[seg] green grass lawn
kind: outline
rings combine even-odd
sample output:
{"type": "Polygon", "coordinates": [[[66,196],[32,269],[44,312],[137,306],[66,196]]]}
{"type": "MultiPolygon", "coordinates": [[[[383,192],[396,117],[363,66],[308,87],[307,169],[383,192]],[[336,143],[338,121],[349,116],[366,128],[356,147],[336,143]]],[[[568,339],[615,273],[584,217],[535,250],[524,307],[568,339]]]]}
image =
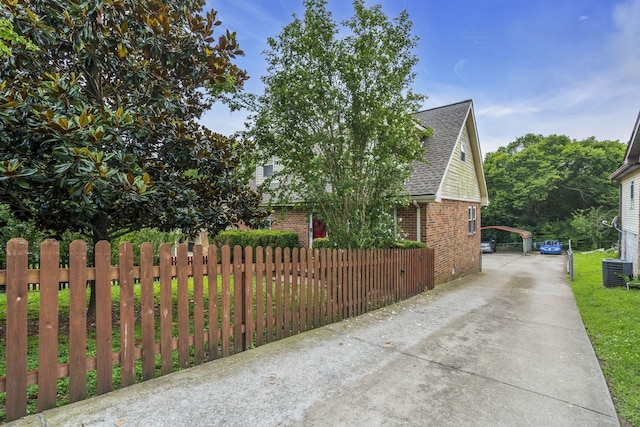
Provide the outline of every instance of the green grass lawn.
{"type": "Polygon", "coordinates": [[[640,289],[608,288],[603,287],[602,270],[602,258],[615,258],[616,254],[609,252],[597,252],[586,254],[575,254],[575,280],[571,283],[583,321],[595,351],[600,361],[603,372],[609,385],[616,408],[620,417],[634,426],[640,427],[640,289]]]}
{"type": "MultiPolygon", "coordinates": [[[[29,324],[28,351],[28,370],[38,369],[38,346],[37,323],[39,317],[40,295],[39,291],[29,291],[28,296],[28,314],[29,324]]],[[[69,289],[59,291],[59,317],[61,321],[59,325],[58,350],[58,363],[68,362],[69,352],[68,322],[69,316],[69,289]]],[[[114,349],[120,348],[119,312],[120,290],[118,286],[112,286],[111,291],[112,311],[114,315],[112,337],[112,345],[114,349]]],[[[68,392],[69,378],[58,379],[58,406],[68,404],[68,392]]],[[[87,326],[87,357],[96,356],[95,324],[87,326]]],[[[28,413],[37,413],[37,385],[28,386],[28,413]]],[[[6,376],[6,345],[3,332],[0,337],[0,376],[6,376]]],[[[4,331],[6,327],[6,294],[0,293],[0,330],[4,331]]],[[[87,396],[96,395],[96,371],[89,371],[87,375],[87,396]]],[[[174,327],[173,336],[177,337],[177,281],[172,282],[174,327]]],[[[193,292],[192,279],[189,279],[189,287],[190,333],[193,334],[193,292]]],[[[141,299],[140,288],[138,284],[134,288],[134,304],[136,315],[140,314],[141,299]]],[[[120,388],[121,377],[120,372],[122,368],[118,365],[113,368],[113,383],[114,389],[120,388]]],[[[0,423],[4,422],[6,393],[0,393],[0,423]]],[[[136,322],[134,334],[136,341],[140,340],[142,335],[142,329],[138,318],[136,322]]],[[[142,381],[142,361],[135,361],[137,381],[142,381]]],[[[154,285],[155,293],[155,304],[159,308],[159,282],[154,285]]],[[[204,300],[208,300],[208,278],[204,277],[204,300]]],[[[174,371],[179,371],[178,352],[174,350],[174,371]]],[[[160,355],[156,355],[156,376],[160,376],[160,355]]],[[[157,340],[159,340],[160,326],[156,316],[157,340]]],[[[221,279],[218,277],[218,295],[221,293],[221,279]]],[[[230,296],[233,302],[233,279],[230,296]]],[[[218,314],[218,322],[220,325],[222,313],[218,314]]],[[[193,358],[193,346],[190,352],[193,358]]],[[[87,291],[87,302],[89,297],[89,291],[87,291]]]]}

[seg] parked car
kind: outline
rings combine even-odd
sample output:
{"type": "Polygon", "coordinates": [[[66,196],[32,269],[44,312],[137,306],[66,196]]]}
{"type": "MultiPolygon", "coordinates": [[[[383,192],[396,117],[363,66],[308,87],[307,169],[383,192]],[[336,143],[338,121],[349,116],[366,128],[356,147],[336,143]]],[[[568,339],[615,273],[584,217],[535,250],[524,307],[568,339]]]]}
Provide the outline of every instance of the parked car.
{"type": "Polygon", "coordinates": [[[496,252],[496,244],[495,239],[494,239],[490,237],[482,237],[481,240],[481,251],[484,253],[491,253],[496,252]]]}
{"type": "Polygon", "coordinates": [[[541,254],[548,254],[561,255],[562,251],[563,244],[557,240],[545,240],[540,246],[539,250],[541,254]]]}

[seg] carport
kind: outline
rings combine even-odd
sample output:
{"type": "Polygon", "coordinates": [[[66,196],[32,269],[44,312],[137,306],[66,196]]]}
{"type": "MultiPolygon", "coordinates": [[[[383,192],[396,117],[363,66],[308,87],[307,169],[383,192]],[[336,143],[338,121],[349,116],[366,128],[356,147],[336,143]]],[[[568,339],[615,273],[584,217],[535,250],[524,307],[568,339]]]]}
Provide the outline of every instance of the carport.
{"type": "Polygon", "coordinates": [[[516,233],[520,235],[522,239],[523,255],[526,255],[532,251],[532,234],[528,231],[506,226],[483,226],[480,230],[489,229],[496,229],[504,231],[511,233],[516,233]]]}

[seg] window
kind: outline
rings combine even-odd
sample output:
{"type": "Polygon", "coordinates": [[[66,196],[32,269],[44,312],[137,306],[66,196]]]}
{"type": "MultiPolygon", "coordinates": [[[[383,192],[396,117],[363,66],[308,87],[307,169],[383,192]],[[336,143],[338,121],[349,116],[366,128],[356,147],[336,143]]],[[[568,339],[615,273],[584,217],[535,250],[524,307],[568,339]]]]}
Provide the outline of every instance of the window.
{"type": "Polygon", "coordinates": [[[472,234],[477,232],[477,207],[475,206],[469,206],[468,209],[468,234],[472,234]]]}
{"type": "Polygon", "coordinates": [[[633,209],[634,207],[634,181],[632,180],[630,184],[630,209],[633,209]]]}
{"type": "Polygon", "coordinates": [[[263,178],[267,178],[273,175],[274,169],[274,165],[272,164],[267,164],[263,165],[263,178]]]}
{"type": "Polygon", "coordinates": [[[461,162],[465,162],[466,160],[466,145],[465,141],[461,141],[461,157],[460,155],[461,162]]]}

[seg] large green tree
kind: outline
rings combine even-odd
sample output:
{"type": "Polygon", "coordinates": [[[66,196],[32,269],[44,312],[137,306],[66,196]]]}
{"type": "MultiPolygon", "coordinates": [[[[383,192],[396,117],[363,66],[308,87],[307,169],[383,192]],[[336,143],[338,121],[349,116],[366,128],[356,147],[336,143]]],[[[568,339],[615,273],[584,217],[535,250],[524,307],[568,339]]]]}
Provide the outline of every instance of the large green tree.
{"type": "Polygon", "coordinates": [[[223,94],[234,93],[242,88],[248,75],[234,64],[235,55],[242,55],[233,33],[220,31],[215,11],[203,13],[203,0],[82,0],[74,2],[63,0],[0,0],[0,22],[6,22],[13,33],[5,38],[10,57],[0,63],[0,202],[7,204],[17,218],[35,221],[38,227],[59,236],[67,230],[80,231],[94,240],[110,240],[130,231],[152,226],[165,230],[180,229],[191,234],[203,228],[216,232],[240,221],[253,222],[259,198],[245,186],[238,172],[244,147],[240,143],[201,127],[196,120],[223,94]],[[39,48],[35,52],[27,40],[39,48]]]}
{"type": "Polygon", "coordinates": [[[354,15],[340,27],[334,22],[324,0],[305,0],[305,14],[287,25],[278,37],[268,39],[268,73],[263,79],[265,89],[252,120],[250,136],[257,143],[263,160],[275,159],[281,167],[267,182],[274,200],[280,203],[302,202],[306,209],[322,218],[328,228],[331,239],[342,247],[359,247],[376,245],[395,237],[392,208],[403,201],[403,185],[412,173],[412,162],[423,158],[421,138],[427,134],[418,127],[412,115],[419,107],[424,97],[413,92],[414,68],[418,59],[411,53],[417,41],[411,34],[412,24],[406,11],[390,21],[378,6],[367,8],[361,0],[353,2],[354,15]]]}
{"type": "Polygon", "coordinates": [[[581,224],[580,229],[585,229],[585,221],[590,222],[594,234],[601,226],[602,220],[609,220],[618,210],[618,186],[608,180],[608,176],[622,164],[626,146],[616,141],[600,141],[590,138],[583,140],[572,140],[565,136],[553,135],[547,136],[528,134],[487,155],[484,162],[485,174],[491,202],[483,213],[483,225],[505,225],[522,227],[531,230],[538,239],[556,237],[575,240],[577,235],[584,236],[583,231],[575,230],[573,237],[571,223],[581,224]]]}

